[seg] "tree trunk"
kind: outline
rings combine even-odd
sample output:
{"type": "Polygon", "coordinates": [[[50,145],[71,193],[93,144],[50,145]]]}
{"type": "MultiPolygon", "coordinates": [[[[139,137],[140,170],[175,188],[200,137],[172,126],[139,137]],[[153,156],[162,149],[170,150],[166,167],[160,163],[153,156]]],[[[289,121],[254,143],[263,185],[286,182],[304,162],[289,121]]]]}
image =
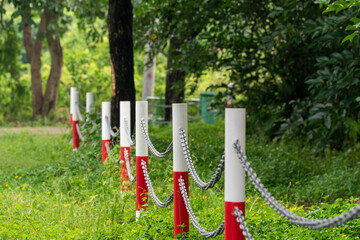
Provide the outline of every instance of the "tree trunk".
{"type": "Polygon", "coordinates": [[[133,8],[130,0],[109,0],[108,21],[108,29],[110,48],[110,56],[115,80],[113,86],[113,92],[116,92],[111,98],[111,126],[119,126],[119,101],[131,101],[131,131],[133,131],[135,120],[135,94],[133,52],[132,23],[133,16],[132,11],[133,8]]]}
{"type": "Polygon", "coordinates": [[[33,119],[36,115],[40,115],[42,107],[43,101],[43,94],[41,74],[41,52],[43,41],[44,34],[46,27],[45,15],[46,14],[42,13],[41,18],[38,29],[37,35],[35,41],[33,41],[32,36],[32,29],[30,21],[30,17],[31,13],[29,8],[23,13],[22,17],[23,27],[22,26],[23,34],[23,40],[25,49],[30,63],[31,69],[32,94],[32,99],[33,119]]]}
{"type": "MultiPolygon", "coordinates": [[[[181,45],[182,41],[176,38],[171,38],[170,43],[167,62],[166,88],[165,97],[165,104],[170,105],[173,103],[179,103],[183,102],[184,98],[185,90],[185,72],[173,68],[177,64],[173,58],[176,58],[176,56],[180,55],[180,51],[178,50],[181,45]]],[[[172,121],[172,108],[165,108],[165,121],[172,121]]]]}
{"type": "MultiPolygon", "coordinates": [[[[42,108],[42,117],[46,117],[51,109],[56,109],[57,105],[58,94],[61,75],[62,73],[63,61],[63,57],[62,48],[60,42],[59,34],[52,30],[47,30],[46,35],[47,40],[49,49],[51,56],[51,68],[49,76],[47,82],[42,108]]],[[[49,12],[45,12],[46,20],[46,26],[52,21],[56,21],[49,12]]]]}

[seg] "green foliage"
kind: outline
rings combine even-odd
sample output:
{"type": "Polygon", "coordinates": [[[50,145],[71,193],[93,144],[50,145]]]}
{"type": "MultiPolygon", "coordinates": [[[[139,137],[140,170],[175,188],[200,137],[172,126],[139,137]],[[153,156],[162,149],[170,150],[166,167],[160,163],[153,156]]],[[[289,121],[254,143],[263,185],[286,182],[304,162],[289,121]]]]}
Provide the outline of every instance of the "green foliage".
{"type": "MultiPolygon", "coordinates": [[[[336,14],[344,10],[351,8],[359,8],[360,4],[359,2],[355,0],[337,1],[336,1],[329,5],[330,0],[317,0],[316,2],[322,4],[320,5],[328,4],[327,8],[323,13],[335,12],[336,14]]],[[[360,29],[360,19],[355,17],[350,19],[350,21],[354,24],[346,26],[346,30],[353,31],[351,34],[349,34],[343,39],[342,43],[343,43],[347,41],[353,42],[352,41],[356,35],[357,36],[360,29]]]]}
{"type": "Polygon", "coordinates": [[[4,19],[0,27],[0,77],[5,77],[6,73],[10,73],[14,77],[18,75],[19,71],[18,61],[17,57],[20,51],[19,40],[15,27],[12,21],[7,19],[4,19]]]}
{"type": "Polygon", "coordinates": [[[288,136],[303,136],[310,143],[319,149],[324,149],[328,144],[334,148],[341,149],[344,143],[348,141],[356,141],[359,134],[357,128],[353,128],[359,117],[358,110],[359,105],[357,100],[360,83],[359,80],[358,55],[359,41],[357,40],[352,42],[351,46],[340,45],[341,41],[346,32],[338,26],[351,16],[355,12],[349,10],[338,16],[320,17],[315,20],[306,20],[303,31],[306,35],[311,36],[312,40],[309,46],[313,49],[317,49],[313,70],[314,72],[308,75],[305,82],[308,93],[306,97],[301,100],[295,99],[282,107],[277,113],[281,115],[292,109],[290,117],[283,120],[279,116],[279,130],[277,134],[288,136]]]}
{"type": "MultiPolygon", "coordinates": [[[[31,135],[24,132],[1,135],[0,151],[16,156],[17,162],[9,161],[0,161],[0,237],[13,239],[18,238],[37,239],[41,238],[108,239],[173,239],[173,210],[171,206],[164,209],[156,207],[150,198],[148,211],[143,212],[138,222],[135,221],[135,188],[132,184],[132,191],[120,193],[119,166],[113,163],[119,154],[118,144],[112,145],[111,156],[104,165],[100,164],[101,158],[100,120],[93,113],[85,117],[95,120],[81,123],[81,128],[85,139],[78,152],[73,152],[70,142],[71,134],[65,136],[47,135],[31,135]]],[[[292,211],[303,216],[314,218],[326,218],[338,215],[347,211],[358,203],[359,199],[344,196],[358,196],[360,169],[357,157],[360,145],[343,152],[329,151],[324,159],[319,158],[311,148],[302,148],[298,142],[289,142],[285,145],[274,143],[265,145],[263,140],[257,137],[248,139],[247,146],[248,158],[261,180],[278,199],[292,211]]],[[[256,239],[355,239],[360,236],[359,219],[351,221],[337,228],[310,230],[291,224],[274,212],[261,198],[248,183],[246,202],[246,220],[251,232],[256,239]]],[[[224,128],[223,123],[211,126],[200,123],[189,124],[189,144],[195,166],[202,179],[209,180],[223,151],[224,128]]],[[[213,190],[204,191],[199,189],[190,180],[190,199],[193,209],[201,224],[208,230],[212,230],[220,224],[224,217],[223,177],[213,190]]],[[[158,159],[150,155],[149,160],[150,175],[157,195],[163,200],[169,195],[172,189],[172,162],[170,157],[158,159]]],[[[164,150],[172,138],[171,127],[150,126],[150,135],[159,150],[164,150]]],[[[191,225],[189,239],[203,239],[191,225]]],[[[223,239],[222,235],[214,239],[223,239]]],[[[135,154],[132,147],[131,156],[135,154]]]]}

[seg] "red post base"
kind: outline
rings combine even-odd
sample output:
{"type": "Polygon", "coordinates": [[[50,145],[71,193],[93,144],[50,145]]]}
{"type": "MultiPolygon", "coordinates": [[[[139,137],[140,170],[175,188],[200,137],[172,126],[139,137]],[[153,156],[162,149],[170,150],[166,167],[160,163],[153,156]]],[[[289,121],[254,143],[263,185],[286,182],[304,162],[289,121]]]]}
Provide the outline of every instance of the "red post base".
{"type": "Polygon", "coordinates": [[[148,205],[148,190],[144,176],[142,167],[141,162],[141,161],[145,161],[146,162],[146,166],[148,166],[148,157],[146,156],[136,156],[136,211],[140,211],[142,209],[147,209],[148,205]]]}
{"type": "Polygon", "coordinates": [[[243,240],[245,239],[243,235],[242,231],[239,226],[241,225],[236,221],[236,216],[232,215],[235,209],[235,207],[237,207],[243,212],[244,218],[245,216],[245,202],[231,202],[225,201],[225,222],[224,239],[227,240],[243,240]]]}
{"type": "Polygon", "coordinates": [[[102,140],[102,164],[103,164],[108,156],[108,153],[107,152],[105,143],[107,143],[110,149],[110,139],[108,140],[102,140]]]}
{"type": "Polygon", "coordinates": [[[120,147],[120,171],[121,187],[121,191],[125,191],[130,190],[130,186],[131,187],[128,175],[127,168],[126,170],[125,154],[124,150],[126,149],[128,153],[128,158],[131,168],[130,157],[130,147],[120,147]]]}
{"type": "Polygon", "coordinates": [[[174,192],[174,237],[175,239],[178,234],[187,233],[189,232],[189,216],[180,190],[179,183],[179,179],[181,176],[184,180],[185,186],[187,192],[189,196],[188,177],[188,172],[173,172],[174,192]]]}
{"type": "Polygon", "coordinates": [[[70,114],[70,126],[72,126],[72,114],[70,114]]]}
{"type": "Polygon", "coordinates": [[[79,136],[77,131],[76,126],[79,122],[80,121],[72,121],[73,137],[73,150],[77,150],[79,147],[79,136]]]}

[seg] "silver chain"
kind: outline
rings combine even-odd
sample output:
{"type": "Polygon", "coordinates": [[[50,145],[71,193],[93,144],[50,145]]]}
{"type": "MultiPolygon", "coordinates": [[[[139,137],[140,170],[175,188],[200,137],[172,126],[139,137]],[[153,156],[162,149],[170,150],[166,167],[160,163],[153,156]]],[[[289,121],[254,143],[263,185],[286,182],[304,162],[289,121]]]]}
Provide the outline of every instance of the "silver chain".
{"type": "Polygon", "coordinates": [[[264,186],[259,179],[250,166],[250,162],[247,162],[247,158],[241,150],[238,140],[236,140],[233,145],[240,161],[242,166],[247,173],[250,180],[254,186],[260,193],[261,195],[274,210],[281,215],[291,222],[302,226],[311,229],[316,229],[328,227],[336,227],[346,222],[360,217],[360,205],[352,208],[348,211],[338,216],[326,219],[309,219],[295,214],[291,212],[278,202],[269,192],[264,186]]]}
{"type": "MultiPolygon", "coordinates": [[[[111,157],[110,152],[110,148],[107,141],[106,143],[105,141],[105,146],[108,156],[111,157]]],[[[120,156],[116,161],[112,162],[115,164],[121,163],[120,162],[120,156]]]]}
{"type": "Polygon", "coordinates": [[[147,166],[145,161],[143,160],[142,159],[141,163],[144,175],[144,176],[149,193],[153,200],[156,205],[163,208],[166,207],[172,203],[174,198],[174,193],[171,194],[167,199],[165,203],[161,202],[155,194],[153,189],[151,181],[147,170],[147,166]]]}
{"type": "Polygon", "coordinates": [[[235,207],[235,209],[233,213],[234,216],[236,216],[236,220],[239,224],[240,222],[240,226],[239,226],[242,231],[244,237],[248,240],[254,240],[254,239],[251,234],[247,226],[245,219],[243,215],[243,212],[237,207],[235,207]]]}
{"type": "Polygon", "coordinates": [[[112,162],[115,164],[119,164],[120,162],[120,156],[116,161],[112,162]]]}
{"type": "Polygon", "coordinates": [[[133,176],[131,172],[131,166],[130,168],[129,157],[128,150],[126,149],[124,149],[124,153],[126,166],[128,175],[129,176],[129,180],[132,182],[135,182],[136,180],[136,174],[133,176]]]}
{"type": "Polygon", "coordinates": [[[77,115],[78,115],[80,120],[83,121],[83,118],[80,112],[78,104],[76,108],[77,115]]]}
{"type": "Polygon", "coordinates": [[[180,137],[186,162],[191,174],[194,181],[197,186],[202,189],[206,190],[210,188],[213,188],[216,183],[218,182],[221,177],[223,170],[224,170],[225,156],[223,155],[219,162],[218,166],[212,178],[206,183],[201,180],[198,175],[195,169],[191,158],[191,154],[190,154],[186,136],[184,129],[180,128],[180,137]]]}
{"type": "Polygon", "coordinates": [[[155,156],[159,158],[163,158],[167,156],[172,150],[172,148],[173,142],[171,142],[165,151],[166,152],[161,153],[156,150],[151,141],[148,134],[145,123],[144,119],[140,119],[142,120],[140,121],[143,134],[144,134],[144,137],[150,150],[155,156]]]}
{"type": "Polygon", "coordinates": [[[110,145],[109,147],[108,142],[105,142],[105,146],[108,156],[112,156],[110,154],[110,145]]]}
{"type": "Polygon", "coordinates": [[[224,229],[224,220],[217,229],[211,232],[208,231],[203,228],[199,223],[191,207],[187,192],[186,191],[184,180],[181,176],[179,179],[179,185],[181,192],[187,211],[188,212],[191,219],[191,221],[193,225],[201,235],[207,238],[213,237],[211,238],[213,238],[223,233],[224,229]]]}
{"type": "Polygon", "coordinates": [[[80,127],[78,123],[76,125],[76,129],[79,136],[82,141],[84,141],[84,139],[80,130],[80,127]]]}
{"type": "Polygon", "coordinates": [[[116,137],[120,134],[120,130],[118,130],[115,134],[111,127],[110,122],[108,116],[105,116],[105,122],[107,126],[107,127],[109,130],[109,132],[112,137],[116,137]]]}
{"type": "Polygon", "coordinates": [[[130,145],[132,146],[135,145],[136,139],[132,140],[129,127],[126,117],[124,117],[124,122],[126,134],[130,145]]]}

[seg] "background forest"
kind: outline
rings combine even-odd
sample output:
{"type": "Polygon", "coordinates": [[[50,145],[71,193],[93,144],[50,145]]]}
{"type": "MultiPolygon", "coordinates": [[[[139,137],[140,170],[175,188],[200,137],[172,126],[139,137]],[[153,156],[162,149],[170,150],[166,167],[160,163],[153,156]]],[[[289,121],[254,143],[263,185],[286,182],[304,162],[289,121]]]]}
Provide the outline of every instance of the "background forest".
{"type": "MultiPolygon", "coordinates": [[[[145,44],[151,41],[150,55],[157,56],[155,96],[165,98],[166,79],[170,73],[177,71],[179,78],[173,86],[186,89],[185,98],[198,97],[200,92],[209,90],[218,92],[215,105],[221,112],[226,104],[226,96],[230,93],[235,100],[234,107],[247,107],[251,131],[264,133],[270,140],[297,137],[320,149],[327,147],[342,149],[343,145],[357,141],[360,132],[359,111],[360,96],[359,39],[357,35],[359,13],[356,1],[339,1],[329,6],[330,1],[241,1],[178,1],[171,3],[133,1],[134,74],[136,98],[140,100],[144,66],[145,44]],[[231,90],[226,87],[230,82],[235,84],[231,90]]],[[[54,20],[49,26],[59,37],[63,51],[63,66],[57,103],[44,120],[36,115],[38,121],[66,122],[69,103],[69,88],[77,85],[82,96],[89,91],[95,92],[98,107],[101,101],[108,100],[111,94],[111,71],[107,30],[107,1],[67,1],[48,3],[41,1],[2,1],[0,47],[0,125],[19,124],[33,120],[31,84],[29,58],[24,47],[24,19],[20,19],[25,9],[32,9],[31,27],[40,25],[41,9],[55,9],[54,20]]],[[[48,40],[44,39],[41,54],[41,81],[44,89],[51,72],[51,53],[48,40]]]]}

